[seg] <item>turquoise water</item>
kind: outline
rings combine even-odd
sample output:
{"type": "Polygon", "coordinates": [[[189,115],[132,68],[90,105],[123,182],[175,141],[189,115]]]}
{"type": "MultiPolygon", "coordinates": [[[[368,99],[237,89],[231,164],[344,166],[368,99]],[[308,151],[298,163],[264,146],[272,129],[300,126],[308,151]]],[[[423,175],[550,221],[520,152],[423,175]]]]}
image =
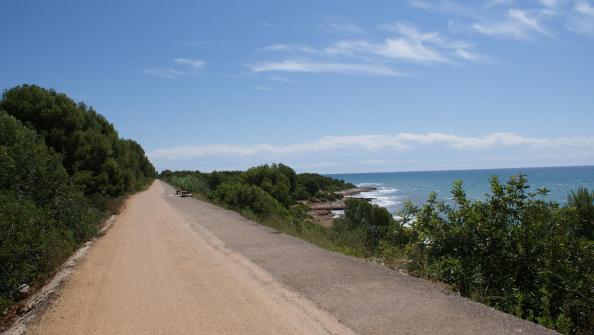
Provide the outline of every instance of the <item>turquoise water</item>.
{"type": "Polygon", "coordinates": [[[450,193],[452,184],[455,180],[463,180],[466,193],[470,199],[483,199],[486,193],[490,192],[489,180],[492,175],[498,175],[501,181],[506,181],[512,175],[520,173],[526,174],[532,191],[543,186],[551,190],[545,199],[565,203],[569,192],[581,186],[594,191],[594,166],[583,166],[579,167],[516,168],[500,169],[439,171],[407,172],[366,173],[346,174],[333,174],[329,176],[347,181],[359,186],[371,186],[378,189],[361,195],[374,198],[373,203],[387,208],[392,212],[401,209],[405,200],[409,200],[418,205],[423,203],[427,198],[430,192],[435,191],[440,199],[448,200],[452,198],[450,193]]]}

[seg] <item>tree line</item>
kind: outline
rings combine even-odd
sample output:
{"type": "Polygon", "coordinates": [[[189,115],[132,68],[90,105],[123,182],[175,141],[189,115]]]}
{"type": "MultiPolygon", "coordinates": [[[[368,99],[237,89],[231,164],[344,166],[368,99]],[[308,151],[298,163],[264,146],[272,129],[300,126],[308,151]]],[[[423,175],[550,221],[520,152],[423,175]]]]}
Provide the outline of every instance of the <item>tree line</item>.
{"type": "Polygon", "coordinates": [[[133,141],[120,138],[114,128],[105,118],[83,103],[77,103],[63,94],[33,85],[22,85],[4,91],[0,105],[0,315],[4,315],[24,295],[17,289],[21,285],[39,286],[79,245],[98,233],[99,223],[114,209],[123,195],[145,188],[156,175],[155,170],[139,144],[133,141]]]}
{"type": "Polygon", "coordinates": [[[317,201],[332,198],[335,191],[350,188],[352,184],[315,174],[297,174],[284,164],[258,166],[245,171],[202,173],[195,171],[163,172],[160,177],[175,186],[187,189],[222,206],[239,211],[246,217],[317,244],[327,249],[351,255],[375,259],[386,265],[406,269],[410,274],[444,282],[462,295],[506,312],[567,334],[592,334],[594,330],[594,193],[582,188],[571,193],[565,205],[546,200],[547,189],[542,188],[530,193],[527,177],[520,174],[503,183],[495,176],[491,180],[491,192],[481,200],[468,200],[461,181],[454,183],[452,191],[453,201],[439,201],[435,193],[430,194],[425,204],[416,206],[409,202],[395,217],[385,209],[358,199],[347,199],[344,216],[336,220],[331,228],[324,228],[309,217],[302,200],[317,201]]]}

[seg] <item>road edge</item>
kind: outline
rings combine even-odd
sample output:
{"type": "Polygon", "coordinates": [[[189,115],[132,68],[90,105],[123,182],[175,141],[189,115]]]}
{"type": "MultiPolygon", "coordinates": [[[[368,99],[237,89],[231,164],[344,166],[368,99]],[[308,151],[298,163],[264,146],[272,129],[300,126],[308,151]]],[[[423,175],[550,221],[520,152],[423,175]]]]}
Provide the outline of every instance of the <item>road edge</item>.
{"type": "Polygon", "coordinates": [[[0,335],[22,335],[27,331],[28,325],[36,321],[49,308],[56,297],[56,292],[63,287],[65,283],[69,280],[78,264],[84,259],[95,242],[107,233],[117,220],[117,215],[113,215],[104,222],[98,235],[85,243],[70,256],[60,267],[53,277],[38,291],[27,299],[19,309],[22,314],[9,325],[6,330],[0,332],[0,335]]]}

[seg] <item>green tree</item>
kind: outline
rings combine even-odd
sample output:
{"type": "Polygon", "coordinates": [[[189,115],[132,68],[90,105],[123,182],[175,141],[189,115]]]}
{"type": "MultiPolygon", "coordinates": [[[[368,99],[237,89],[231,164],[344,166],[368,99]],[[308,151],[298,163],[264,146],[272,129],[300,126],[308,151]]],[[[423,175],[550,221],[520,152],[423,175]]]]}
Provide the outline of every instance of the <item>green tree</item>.
{"type": "Polygon", "coordinates": [[[0,107],[28,127],[35,130],[44,140],[46,144],[62,156],[62,163],[75,182],[81,187],[86,195],[99,194],[113,197],[140,189],[156,176],[155,170],[146,157],[141,147],[133,141],[120,139],[114,128],[105,118],[83,103],[76,103],[65,95],[33,85],[21,85],[5,91],[0,102],[0,107]]]}
{"type": "Polygon", "coordinates": [[[16,289],[19,284],[36,282],[42,280],[73,251],[75,247],[96,233],[100,213],[93,209],[80,191],[72,184],[66,171],[62,166],[59,157],[46,147],[42,139],[33,130],[25,128],[19,121],[0,110],[0,265],[0,304],[7,306],[17,299],[16,289]]]}

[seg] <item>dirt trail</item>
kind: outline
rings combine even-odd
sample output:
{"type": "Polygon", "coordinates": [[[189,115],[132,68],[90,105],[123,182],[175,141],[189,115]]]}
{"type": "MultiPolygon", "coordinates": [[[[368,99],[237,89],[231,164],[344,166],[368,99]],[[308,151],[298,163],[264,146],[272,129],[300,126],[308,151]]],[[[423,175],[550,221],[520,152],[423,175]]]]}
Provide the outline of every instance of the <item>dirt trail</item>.
{"type": "Polygon", "coordinates": [[[164,196],[164,184],[156,181],[149,190],[133,196],[111,230],[97,242],[63,289],[54,304],[27,333],[34,334],[292,334],[344,334],[352,332],[328,314],[280,285],[265,272],[243,257],[224,248],[224,244],[207,231],[191,225],[188,219],[174,210],[164,196]]]}
{"type": "Polygon", "coordinates": [[[149,190],[133,196],[111,230],[93,246],[87,257],[80,264],[54,304],[31,329],[32,334],[326,334],[348,334],[353,333],[369,334],[556,334],[549,330],[455,295],[445,293],[438,285],[394,271],[359,259],[330,252],[250,221],[235,213],[195,199],[172,196],[174,189],[158,180],[149,190]]]}

